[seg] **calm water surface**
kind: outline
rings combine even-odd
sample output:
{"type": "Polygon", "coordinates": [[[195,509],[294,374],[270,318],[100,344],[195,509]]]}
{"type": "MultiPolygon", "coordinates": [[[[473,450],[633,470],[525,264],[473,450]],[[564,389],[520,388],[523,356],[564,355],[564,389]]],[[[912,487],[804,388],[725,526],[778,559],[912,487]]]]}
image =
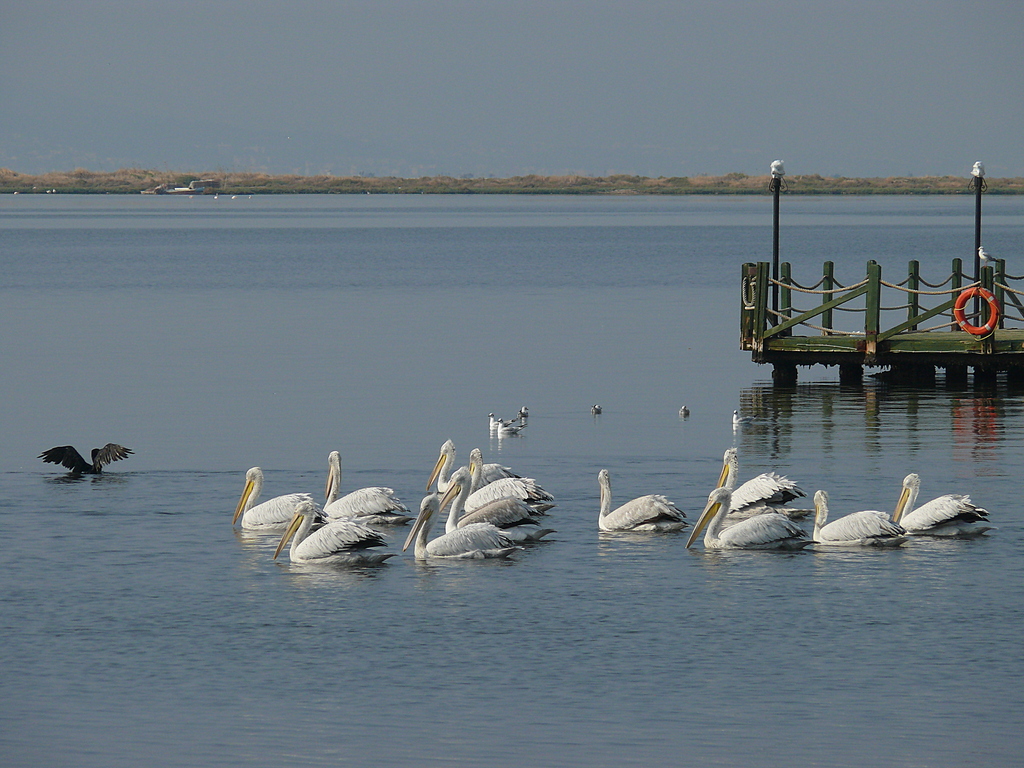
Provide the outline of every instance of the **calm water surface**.
{"type": "MultiPolygon", "coordinates": [[[[912,390],[865,379],[863,387],[839,387],[835,371],[803,371],[796,389],[779,392],[737,346],[737,278],[741,262],[771,258],[770,199],[422,197],[167,198],[6,196],[0,198],[0,384],[0,504],[4,665],[0,686],[0,756],[5,766],[553,765],[568,766],[1006,766],[1019,760],[1024,702],[1021,462],[1024,457],[1024,391],[1008,387],[912,390]],[[323,489],[328,451],[342,452],[345,489],[385,483],[417,507],[440,444],[449,437],[464,460],[472,447],[539,480],[558,500],[547,522],[559,533],[507,562],[415,563],[407,553],[376,569],[323,569],[271,560],[276,538],[231,531],[230,518],[249,465],[265,468],[268,494],[323,489]],[[609,468],[616,500],[663,492],[696,517],[730,445],[739,447],[743,477],[771,468],[830,493],[835,516],[864,508],[893,509],[905,473],[920,472],[925,496],[964,491],[990,511],[998,531],[974,541],[913,540],[894,552],[707,553],[678,536],[597,534],[597,471],[609,468]],[[111,440],[137,452],[96,478],[72,479],[34,457],[49,446],[71,443],[83,451],[111,440]],[[498,441],[487,435],[486,413],[511,416],[524,403],[532,415],[523,437],[498,441]],[[756,419],[738,433],[729,421],[736,408],[756,419]]],[[[782,250],[801,282],[812,283],[828,257],[848,283],[860,279],[867,258],[899,277],[912,257],[935,282],[973,246],[973,205],[965,198],[785,199],[782,250]]],[[[990,197],[985,200],[985,248],[1019,265],[1024,238],[1024,199],[990,197]]]]}

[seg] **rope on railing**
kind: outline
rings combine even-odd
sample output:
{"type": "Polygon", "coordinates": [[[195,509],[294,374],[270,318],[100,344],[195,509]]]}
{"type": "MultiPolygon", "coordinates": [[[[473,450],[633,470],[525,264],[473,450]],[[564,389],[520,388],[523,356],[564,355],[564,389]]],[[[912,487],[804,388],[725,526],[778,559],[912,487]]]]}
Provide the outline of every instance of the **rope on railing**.
{"type": "MultiPolygon", "coordinates": [[[[837,288],[825,290],[817,290],[809,288],[805,288],[797,286],[791,283],[786,283],[770,278],[769,283],[794,290],[804,293],[823,295],[824,294],[837,293],[841,291],[837,288]]],[[[852,290],[860,287],[868,283],[868,279],[866,278],[858,283],[842,288],[842,290],[852,290]]]]}
{"type": "Polygon", "coordinates": [[[813,290],[817,288],[824,283],[826,277],[822,275],[822,278],[815,284],[811,286],[803,286],[795,281],[791,279],[791,283],[785,284],[789,287],[794,288],[799,290],[808,291],[813,290]]]}
{"type": "Polygon", "coordinates": [[[918,278],[918,282],[932,288],[939,288],[949,283],[953,280],[954,275],[952,274],[942,282],[937,284],[930,283],[922,278],[918,278]]]}
{"type": "Polygon", "coordinates": [[[1018,295],[1024,295],[1024,291],[1017,290],[1009,287],[1009,286],[1002,283],[995,283],[995,285],[1007,292],[1018,295]]]}
{"type": "Polygon", "coordinates": [[[881,285],[908,293],[918,295],[946,295],[959,292],[968,288],[981,285],[980,282],[974,282],[957,288],[953,288],[945,290],[933,291],[916,290],[902,287],[902,284],[894,284],[880,279],[881,285]]]}

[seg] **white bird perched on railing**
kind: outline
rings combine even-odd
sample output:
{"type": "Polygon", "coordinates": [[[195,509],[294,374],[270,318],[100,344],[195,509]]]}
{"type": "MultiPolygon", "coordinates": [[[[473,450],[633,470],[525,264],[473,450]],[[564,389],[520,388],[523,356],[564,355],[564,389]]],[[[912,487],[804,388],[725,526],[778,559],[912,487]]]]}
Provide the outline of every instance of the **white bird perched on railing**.
{"type": "Polygon", "coordinates": [[[983,246],[979,246],[978,251],[978,256],[981,261],[988,261],[990,257],[990,254],[984,250],[983,246]]]}
{"type": "Polygon", "coordinates": [[[771,175],[775,178],[779,178],[785,175],[784,162],[780,160],[776,160],[771,163],[771,175]]]}
{"type": "Polygon", "coordinates": [[[980,160],[974,163],[971,173],[971,175],[982,179],[985,175],[985,170],[984,165],[980,160]]]}

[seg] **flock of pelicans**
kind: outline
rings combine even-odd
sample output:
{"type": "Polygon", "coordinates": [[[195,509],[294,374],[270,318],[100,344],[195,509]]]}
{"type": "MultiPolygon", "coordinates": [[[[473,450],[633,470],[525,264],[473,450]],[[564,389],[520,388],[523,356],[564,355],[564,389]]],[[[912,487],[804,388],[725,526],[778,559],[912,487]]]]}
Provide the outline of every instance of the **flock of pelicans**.
{"type": "MultiPolygon", "coordinates": [[[[259,467],[250,468],[232,523],[251,531],[284,531],[273,558],[291,542],[290,558],[295,563],[379,564],[397,553],[374,551],[387,544],[380,527],[413,524],[402,551],[414,543],[415,559],[507,557],[527,543],[537,542],[555,531],[540,522],[554,505],[554,498],[532,478],[520,476],[506,466],[484,462],[480,449],[471,450],[468,465],[457,468],[455,446],[450,439],[442,445],[418,513],[414,518],[389,487],[368,487],[341,495],[341,456],[336,450],[329,455],[325,502],[321,505],[308,493],[285,494],[260,503],[264,475],[259,467]],[[429,537],[434,524],[447,508],[445,532],[436,538],[429,537]]],[[[687,549],[702,535],[705,549],[801,549],[810,545],[834,547],[891,547],[900,545],[910,536],[977,536],[990,530],[987,511],[974,505],[966,494],[946,494],[915,508],[921,483],[918,474],[907,475],[893,515],[867,509],[828,522],[828,493],[820,490],[813,495],[813,509],[791,507],[790,503],[807,495],[791,480],[774,472],[763,473],[738,486],[738,454],[733,447],[724,452],[721,477],[693,527],[683,512],[664,495],[651,494],[635,498],[613,509],[609,470],[598,472],[600,495],[598,529],[610,532],[680,532],[690,527],[687,549]],[[811,535],[796,520],[814,515],[811,535]]],[[[133,450],[110,442],[86,460],[71,446],[59,446],[40,453],[41,460],[61,465],[78,474],[99,474],[105,464],[129,457],[133,450]]],[[[513,420],[505,421],[489,415],[491,431],[500,435],[516,435],[528,424],[525,406],[513,420]]]]}
{"type": "MultiPolygon", "coordinates": [[[[374,564],[398,554],[376,551],[387,544],[380,527],[413,524],[401,551],[414,544],[414,558],[502,558],[554,532],[541,523],[555,499],[532,478],[524,477],[497,463],[484,463],[480,449],[472,449],[467,466],[456,467],[454,444],[449,440],[442,445],[417,516],[413,516],[388,487],[366,487],[341,496],[341,458],[336,450],[329,455],[325,503],[321,505],[308,493],[285,494],[258,504],[264,477],[259,467],[250,469],[232,520],[246,530],[283,532],[274,555],[275,560],[290,542],[290,559],[297,563],[374,564]],[[432,526],[446,511],[445,532],[431,539],[432,526]]],[[[680,532],[691,528],[685,547],[690,547],[702,534],[705,549],[801,549],[809,545],[837,547],[891,547],[900,545],[910,536],[977,536],[989,530],[987,511],[974,505],[967,495],[946,494],[915,508],[921,482],[917,473],[906,476],[894,514],[863,510],[828,522],[828,493],[818,490],[813,496],[813,509],[798,509],[789,504],[806,495],[792,480],[773,472],[764,473],[736,487],[739,459],[735,448],[726,450],[718,483],[692,528],[684,513],[665,496],[653,494],[635,498],[613,509],[609,471],[599,471],[600,504],[597,523],[600,531],[629,532],[680,532]],[[796,520],[813,515],[813,529],[810,536],[796,520]]]]}

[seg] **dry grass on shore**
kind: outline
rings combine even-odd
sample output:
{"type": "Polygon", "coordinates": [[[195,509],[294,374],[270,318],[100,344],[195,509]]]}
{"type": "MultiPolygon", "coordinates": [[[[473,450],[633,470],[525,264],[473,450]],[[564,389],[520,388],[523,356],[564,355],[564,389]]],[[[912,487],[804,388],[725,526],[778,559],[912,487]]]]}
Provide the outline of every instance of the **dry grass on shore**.
{"type": "MultiPolygon", "coordinates": [[[[533,175],[504,178],[461,178],[442,176],[415,178],[316,175],[310,176],[225,172],[182,173],[128,168],[110,172],[96,172],[80,169],[36,175],[21,174],[8,169],[0,169],[0,193],[25,193],[130,194],[165,186],[187,186],[191,180],[210,178],[220,181],[220,192],[227,194],[624,194],[675,195],[684,194],[764,194],[770,177],[731,173],[720,176],[669,177],[648,177],[625,175],[594,177],[575,175],[545,176],[533,175]]],[[[964,194],[968,192],[969,178],[951,176],[931,177],[844,178],[812,174],[785,177],[788,194],[840,195],[903,194],[964,194]]],[[[989,194],[1024,194],[1024,178],[986,179],[989,194]]]]}

